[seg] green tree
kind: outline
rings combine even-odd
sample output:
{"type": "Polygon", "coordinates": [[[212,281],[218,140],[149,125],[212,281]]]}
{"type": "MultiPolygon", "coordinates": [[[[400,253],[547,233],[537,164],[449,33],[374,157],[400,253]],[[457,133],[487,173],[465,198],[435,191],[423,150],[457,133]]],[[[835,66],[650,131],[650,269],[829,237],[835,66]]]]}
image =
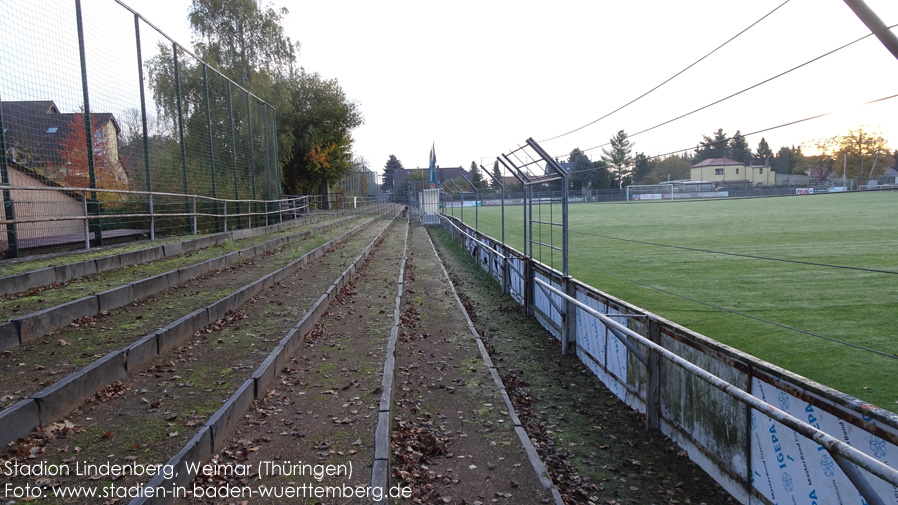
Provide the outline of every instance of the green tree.
{"type": "Polygon", "coordinates": [[[613,182],[617,188],[621,188],[629,181],[633,168],[633,158],[630,156],[633,146],[624,130],[620,130],[615,136],[610,139],[610,150],[602,149],[603,154],[602,158],[609,167],[614,177],[613,182]]]}
{"type": "MultiPolygon", "coordinates": [[[[295,64],[300,45],[286,36],[282,26],[283,19],[288,13],[287,8],[276,8],[270,3],[254,0],[192,0],[188,15],[194,37],[194,51],[203,60],[254,94],[269,103],[279,113],[277,138],[280,161],[285,163],[292,153],[293,129],[286,121],[285,111],[289,111],[292,91],[295,87],[295,64]]],[[[212,104],[213,112],[222,117],[227,116],[228,105],[220,100],[212,104]]],[[[216,94],[224,98],[227,93],[224,83],[220,83],[216,94]]],[[[253,125],[253,131],[261,131],[263,125],[253,125]]],[[[228,128],[214,128],[213,131],[227,132],[228,128]]],[[[224,120],[212,120],[216,125],[224,120]]]]}
{"type": "Polygon", "coordinates": [[[429,181],[429,172],[426,170],[410,170],[406,179],[400,187],[394,188],[393,202],[399,202],[403,201],[408,197],[409,193],[430,186],[421,184],[422,182],[429,181]]]}
{"type": "Polygon", "coordinates": [[[819,154],[808,156],[806,158],[808,169],[808,175],[814,178],[820,179],[824,179],[834,173],[834,169],[836,165],[835,161],[838,149],[835,141],[835,137],[819,139],[806,143],[810,148],[819,154]]]}
{"type": "MultiPolygon", "coordinates": [[[[832,138],[833,144],[837,147],[836,158],[840,160],[847,156],[847,178],[864,178],[871,177],[875,178],[881,176],[893,162],[887,140],[883,138],[879,132],[867,132],[862,127],[853,130],[849,130],[847,134],[832,138]],[[879,156],[874,168],[873,162],[879,156]]],[[[842,174],[841,166],[837,163],[838,169],[835,173],[842,174]]]]}
{"type": "Polygon", "coordinates": [[[729,143],[729,138],[721,127],[711,136],[704,136],[696,152],[693,162],[697,163],[707,159],[720,158],[729,157],[729,151],[728,147],[729,143]]]}
{"type": "Polygon", "coordinates": [[[391,154],[388,160],[384,166],[384,176],[382,185],[383,191],[390,191],[394,190],[394,171],[403,169],[403,166],[396,156],[391,154]]]}
{"type": "Polygon", "coordinates": [[[755,155],[756,160],[762,164],[767,165],[774,156],[774,154],[768,144],[765,138],[763,136],[760,141],[756,150],[755,155]]]}
{"type": "Polygon", "coordinates": [[[785,174],[801,174],[805,172],[808,167],[800,146],[794,146],[790,147],[782,146],[779,150],[771,163],[771,167],[775,172],[785,174]]]}
{"type": "Polygon", "coordinates": [[[496,181],[502,182],[504,184],[499,166],[499,162],[497,159],[494,163],[492,173],[494,180],[492,183],[491,188],[495,191],[500,191],[502,187],[496,181]]]}
{"type": "Polygon", "coordinates": [[[870,133],[859,127],[844,135],[818,139],[805,144],[819,154],[806,157],[811,177],[823,178],[831,174],[841,177],[856,178],[879,177],[894,162],[887,142],[878,132],[870,133]],[[879,158],[874,168],[873,164],[878,154],[879,158]],[[847,163],[847,174],[845,171],[847,163]]]}
{"type": "Polygon", "coordinates": [[[328,184],[337,180],[351,166],[351,131],[363,123],[363,118],[356,103],[348,100],[336,79],[325,79],[316,73],[308,73],[304,70],[295,77],[296,85],[292,94],[292,107],[285,115],[286,122],[292,129],[292,135],[296,139],[290,159],[283,167],[283,182],[285,191],[291,194],[301,194],[315,192],[323,192],[328,184]]]}
{"type": "Polygon", "coordinates": [[[678,180],[689,179],[691,176],[691,165],[690,160],[681,156],[673,155],[664,158],[655,162],[654,169],[651,174],[645,181],[646,184],[656,184],[671,180],[678,180]]]}
{"type": "MultiPolygon", "coordinates": [[[[183,51],[168,44],[159,44],[157,54],[146,62],[150,86],[162,121],[169,126],[165,134],[149,145],[156,168],[152,177],[165,170],[163,180],[182,181],[183,160],[169,152],[173,146],[177,149],[178,89],[182,106],[188,192],[211,194],[213,187],[213,161],[206,146],[213,145],[215,160],[237,159],[238,166],[251,168],[240,173],[235,181],[224,163],[217,163],[217,195],[222,196],[237,193],[242,197],[264,198],[278,194],[276,187],[280,182],[271,178],[271,166],[278,161],[285,162],[293,153],[293,129],[286,119],[292,92],[296,45],[285,36],[280,24],[286,9],[277,10],[251,0],[193,0],[188,12],[195,41],[194,51],[204,62],[217,71],[204,70],[202,63],[183,51]],[[280,160],[270,160],[257,154],[250,163],[251,152],[264,153],[263,139],[277,141],[280,160]],[[218,72],[232,79],[250,92],[266,101],[274,110],[251,97],[248,111],[245,91],[221,78],[218,72]],[[174,51],[177,51],[179,81],[176,88],[174,51]],[[173,159],[176,163],[159,163],[160,159],[173,159]],[[276,132],[270,129],[275,123],[279,127],[276,132]],[[231,141],[232,126],[236,145],[231,141]],[[155,153],[161,146],[167,152],[155,153]],[[256,171],[254,180],[249,172],[256,171]],[[230,118],[233,110],[234,125],[230,118]]],[[[179,184],[174,190],[181,191],[184,187],[179,184]]],[[[154,183],[154,189],[164,189],[154,183]]]]}
{"type": "Polygon", "coordinates": [[[654,168],[654,161],[649,159],[644,153],[637,153],[634,159],[634,163],[633,180],[634,184],[643,184],[654,168]]]}
{"type": "Polygon", "coordinates": [[[472,184],[480,191],[486,189],[486,183],[484,177],[475,161],[472,161],[470,166],[471,180],[472,184]]]}
{"type": "Polygon", "coordinates": [[[286,8],[275,9],[271,4],[266,5],[255,0],[193,0],[188,15],[191,27],[197,39],[194,45],[197,52],[204,60],[224,70],[226,74],[246,88],[253,90],[252,81],[261,73],[286,79],[291,75],[299,47],[299,43],[294,43],[285,34],[281,24],[283,16],[289,13],[286,8]]]}
{"type": "Polygon", "coordinates": [[[751,165],[752,156],[753,154],[745,138],[738,129],[730,140],[728,146],[729,155],[734,160],[739,161],[746,165],[751,165]]]}
{"type": "Polygon", "coordinates": [[[589,188],[595,175],[593,169],[593,164],[585,154],[578,148],[574,148],[571,152],[568,161],[571,165],[570,176],[570,181],[572,189],[576,190],[580,190],[589,188]]]}

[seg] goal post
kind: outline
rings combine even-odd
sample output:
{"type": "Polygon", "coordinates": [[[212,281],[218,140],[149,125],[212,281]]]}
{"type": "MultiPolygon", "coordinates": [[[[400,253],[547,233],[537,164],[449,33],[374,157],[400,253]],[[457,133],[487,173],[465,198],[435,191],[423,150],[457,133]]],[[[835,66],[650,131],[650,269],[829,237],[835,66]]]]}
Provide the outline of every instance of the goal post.
{"type": "Polygon", "coordinates": [[[626,187],[627,197],[627,201],[674,199],[674,184],[657,184],[655,185],[631,185],[626,187]]]}

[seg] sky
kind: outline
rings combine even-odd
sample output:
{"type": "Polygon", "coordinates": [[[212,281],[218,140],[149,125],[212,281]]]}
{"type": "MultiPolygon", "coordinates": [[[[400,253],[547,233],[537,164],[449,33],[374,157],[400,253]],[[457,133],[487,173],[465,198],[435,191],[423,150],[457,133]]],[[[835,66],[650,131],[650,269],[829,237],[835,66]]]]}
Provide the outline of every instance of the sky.
{"type": "MultiPolygon", "coordinates": [[[[690,149],[721,127],[727,134],[755,132],[822,113],[835,112],[825,118],[748,136],[748,143],[754,150],[763,135],[772,149],[845,133],[859,127],[882,134],[898,150],[898,98],[866,106],[859,104],[898,94],[898,61],[873,37],[680,120],[657,126],[798,66],[870,32],[842,0],[792,0],[721,49],[650,94],[605,119],[561,138],[547,140],[592,122],[654,88],[774,10],[784,0],[684,0],[675,2],[658,0],[558,0],[551,2],[490,0],[445,2],[344,0],[307,2],[276,0],[272,4],[290,9],[283,22],[287,36],[301,44],[297,63],[305,69],[339,81],[347,96],[358,103],[366,123],[353,132],[354,152],[378,172],[393,154],[408,168],[427,166],[430,148],[434,145],[439,166],[470,166],[472,161],[490,168],[497,155],[513,150],[532,137],[550,154],[565,160],[573,148],[587,149],[603,145],[620,129],[630,134],[635,150],[653,156],[690,149]]],[[[126,4],[187,48],[193,47],[187,19],[190,0],[123,0],[126,4]]],[[[887,25],[898,24],[898,1],[866,0],[887,25]]],[[[593,159],[602,155],[600,147],[586,151],[593,159]]]]}

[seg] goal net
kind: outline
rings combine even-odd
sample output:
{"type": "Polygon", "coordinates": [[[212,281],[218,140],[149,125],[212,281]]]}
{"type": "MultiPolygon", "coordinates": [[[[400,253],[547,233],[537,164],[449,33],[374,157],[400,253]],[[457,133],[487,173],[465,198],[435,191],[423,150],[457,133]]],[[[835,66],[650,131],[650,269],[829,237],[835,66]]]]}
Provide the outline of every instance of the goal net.
{"type": "Polygon", "coordinates": [[[656,185],[631,185],[626,188],[628,201],[641,200],[649,200],[674,199],[674,185],[670,184],[658,184],[656,185]]]}

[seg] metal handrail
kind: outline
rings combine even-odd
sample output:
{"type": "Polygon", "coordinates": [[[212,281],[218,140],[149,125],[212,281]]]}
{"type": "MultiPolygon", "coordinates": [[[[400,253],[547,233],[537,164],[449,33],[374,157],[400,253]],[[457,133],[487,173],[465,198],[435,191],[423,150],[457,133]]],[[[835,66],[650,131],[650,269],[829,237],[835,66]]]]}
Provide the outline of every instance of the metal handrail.
{"type": "Polygon", "coordinates": [[[457,230],[472,240],[473,240],[481,245],[485,248],[492,252],[505,261],[506,256],[502,254],[492,247],[461,229],[444,215],[440,214],[440,218],[445,220],[457,230]]]}
{"type": "Polygon", "coordinates": [[[49,186],[22,186],[2,185],[3,188],[8,190],[53,191],[83,193],[93,192],[100,193],[125,194],[131,194],[149,196],[184,197],[223,202],[275,203],[292,201],[300,198],[309,198],[305,196],[281,199],[260,200],[248,199],[229,199],[212,197],[203,195],[193,194],[176,193],[130,190],[119,190],[81,187],[49,186]]]}
{"type": "Polygon", "coordinates": [[[894,486],[898,486],[898,471],[825,432],[751,395],[740,388],[731,384],[650,340],[574,298],[538,278],[534,278],[535,282],[545,287],[599,320],[608,327],[611,327],[644,345],[661,356],[744,404],[768,416],[825,448],[836,460],[852,482],[870,503],[884,503],[874,494],[870,497],[865,490],[872,490],[861,474],[854,472],[839,460],[843,458],[894,486]]]}

